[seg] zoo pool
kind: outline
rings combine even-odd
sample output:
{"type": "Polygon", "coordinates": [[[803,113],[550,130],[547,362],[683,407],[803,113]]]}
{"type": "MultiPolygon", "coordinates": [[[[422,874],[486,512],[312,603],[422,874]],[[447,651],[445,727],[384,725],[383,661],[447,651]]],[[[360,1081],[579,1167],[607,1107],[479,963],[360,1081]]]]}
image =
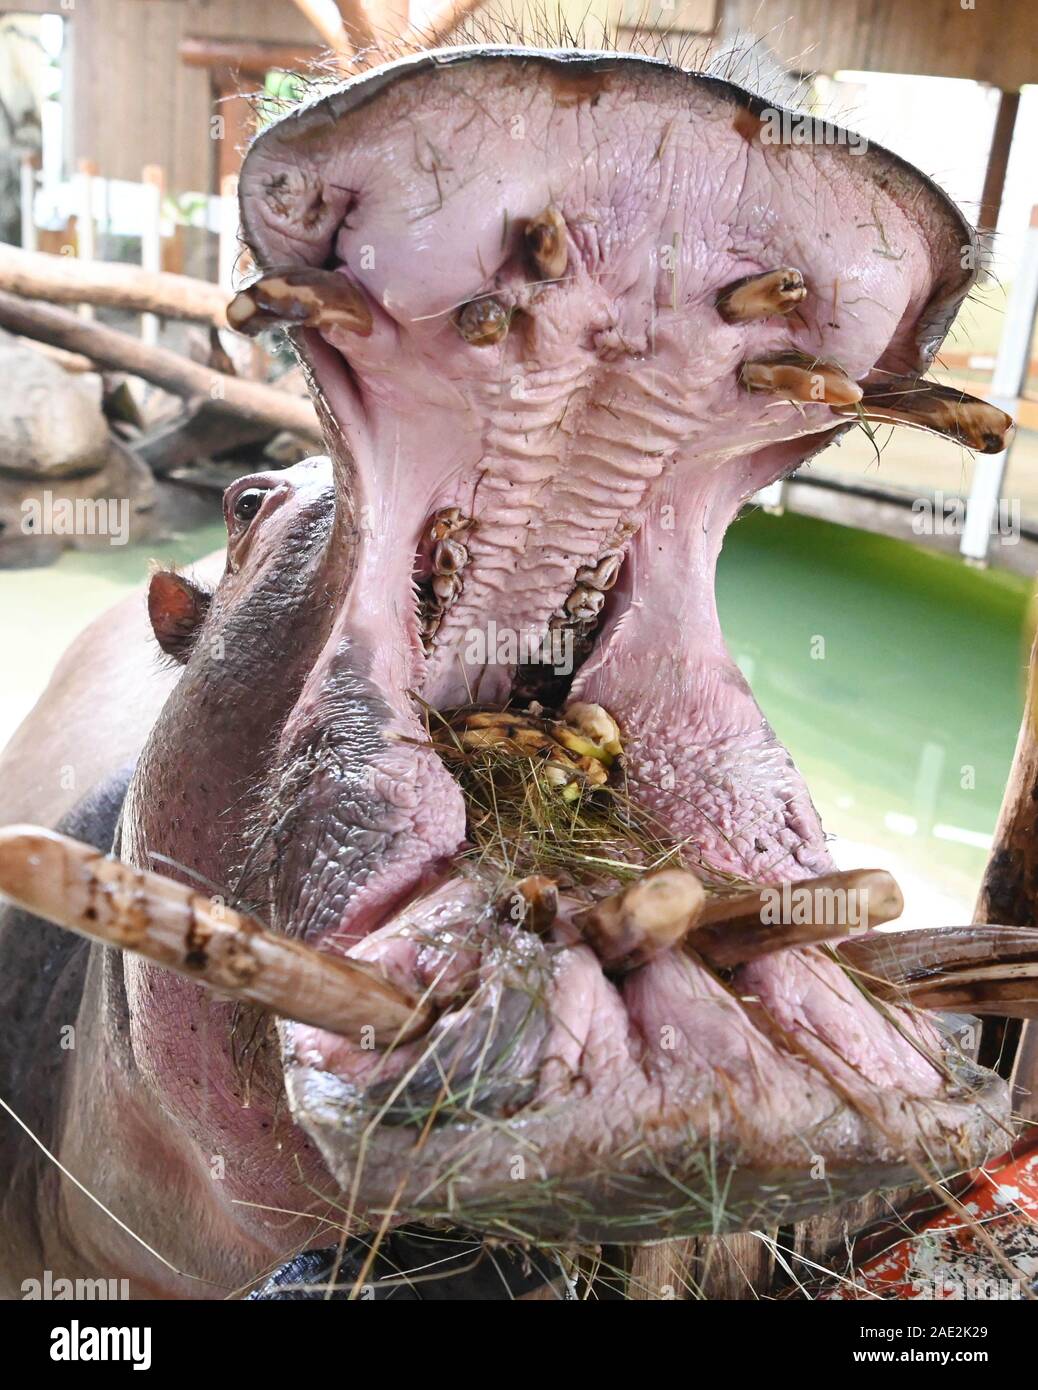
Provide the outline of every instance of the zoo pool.
{"type": "MultiPolygon", "coordinates": [[[[719,567],[718,601],[725,634],[763,709],[806,776],[841,866],[889,866],[903,885],[911,925],[945,925],[968,920],[1012,756],[1021,709],[1027,646],[1028,585],[1011,575],[967,569],[960,562],[895,541],[789,514],[779,517],[756,512],[744,516],[729,533],[719,567]]],[[[4,742],[39,694],[61,649],[84,624],[144,578],[150,558],[183,564],[222,544],[223,528],[215,524],[163,545],[66,554],[52,568],[0,572],[0,631],[4,655],[0,695],[0,743],[4,742]]]]}

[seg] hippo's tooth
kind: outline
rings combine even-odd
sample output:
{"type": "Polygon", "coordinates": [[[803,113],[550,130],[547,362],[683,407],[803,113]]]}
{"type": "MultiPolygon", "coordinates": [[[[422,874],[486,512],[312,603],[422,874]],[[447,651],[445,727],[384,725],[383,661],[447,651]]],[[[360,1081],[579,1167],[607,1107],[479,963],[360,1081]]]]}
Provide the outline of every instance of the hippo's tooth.
{"type": "Polygon", "coordinates": [[[564,605],[565,613],[578,622],[592,622],[598,618],[606,598],[602,591],[583,583],[576,585],[566,599],[564,605]]]}
{"type": "Polygon", "coordinates": [[[826,404],[832,406],[851,406],[861,400],[863,389],[834,364],[812,359],[804,354],[790,352],[743,363],[740,373],[741,382],[750,390],[765,392],[791,400],[811,404],[826,404]]]}
{"type": "Polygon", "coordinates": [[[715,301],[717,310],[722,319],[731,324],[739,324],[790,313],[806,297],[807,291],[801,272],[797,268],[784,267],[745,277],[731,283],[720,290],[715,301]]]}
{"type": "Polygon", "coordinates": [[[1038,928],[976,924],[885,935],[873,934],[856,938],[839,946],[840,959],[860,976],[872,994],[886,1000],[932,1010],[966,1011],[973,1014],[1038,1019],[1038,928]]]}
{"type": "Polygon", "coordinates": [[[502,905],[506,913],[527,930],[539,935],[544,934],[551,926],[557,916],[559,901],[558,887],[554,880],[542,874],[533,874],[517,882],[502,905]]]}
{"type": "Polygon", "coordinates": [[[902,914],[904,901],[896,881],[886,871],[865,869],[844,872],[711,898],[684,943],[714,968],[732,968],[776,951],[863,933],[902,914]]]}
{"type": "Polygon", "coordinates": [[[268,328],[280,325],[346,329],[365,337],[371,334],[373,326],[372,312],[362,292],[342,275],[332,270],[312,268],[295,268],[290,270],[269,272],[234,296],[227,309],[228,324],[239,333],[252,336],[268,328]]]}
{"type": "Polygon", "coordinates": [[[33,914],[92,939],[133,952],[208,987],[291,1019],[354,1039],[383,1045],[408,1040],[426,1032],[433,1020],[433,1010],[390,983],[368,963],[323,953],[271,932],[254,920],[175,881],[132,867],[87,845],[39,827],[17,826],[0,829],[0,894],[33,914]]]}
{"type": "Polygon", "coordinates": [[[630,970],[645,963],[682,940],[698,920],[706,901],[704,889],[697,877],[686,870],[670,869],[652,873],[637,882],[598,902],[578,919],[579,930],[595,951],[605,968],[630,970]]]}
{"type": "Polygon", "coordinates": [[[459,507],[449,507],[441,509],[435,514],[429,534],[430,540],[434,543],[447,539],[470,528],[472,524],[472,519],[464,516],[459,507]]]}
{"type": "Polygon", "coordinates": [[[506,337],[509,327],[509,312],[501,302],[492,296],[484,296],[466,303],[458,312],[455,321],[461,337],[470,345],[479,347],[495,345],[506,337]]]}
{"type": "Polygon", "coordinates": [[[550,206],[528,222],[524,233],[526,245],[532,262],[538,273],[545,279],[560,279],[565,273],[568,262],[568,251],[566,241],[566,224],[558,210],[550,206]]]}
{"type": "Polygon", "coordinates": [[[1015,428],[1011,417],[996,406],[955,389],[916,377],[904,377],[866,386],[858,407],[835,406],[836,410],[875,422],[907,425],[954,439],[978,453],[1000,453],[1006,448],[1015,428]]]}

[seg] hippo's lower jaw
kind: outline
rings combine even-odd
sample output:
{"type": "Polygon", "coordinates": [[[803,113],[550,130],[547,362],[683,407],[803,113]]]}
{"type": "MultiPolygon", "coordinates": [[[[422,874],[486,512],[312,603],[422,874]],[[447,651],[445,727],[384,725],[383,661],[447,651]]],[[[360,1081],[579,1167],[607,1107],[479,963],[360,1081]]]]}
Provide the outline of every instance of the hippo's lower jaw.
{"type": "MultiPolygon", "coordinates": [[[[546,938],[500,916],[510,835],[497,836],[498,864],[472,864],[462,789],[431,743],[427,711],[588,702],[607,708],[622,730],[630,806],[659,830],[665,862],[683,862],[714,881],[788,882],[829,868],[823,835],[805,787],[724,649],[713,599],[713,567],[726,527],[743,503],[861,418],[902,419],[986,449],[1002,447],[1006,417],[919,381],[970,283],[972,236],[944,195],[892,156],[829,133],[813,146],[772,141],[766,104],[724,83],[628,56],[457,51],[381,68],[275,124],[252,146],[240,179],[244,227],[263,277],[232,305],[232,319],[248,331],[280,319],[293,326],[329,428],[338,499],[331,550],[341,556],[322,648],[283,727],[262,810],[274,924],[325,949],[377,956],[403,984],[439,995],[446,1008],[429,1037],[380,1054],[299,1024],[283,1024],[286,1084],[295,1117],[314,1137],[353,1210],[374,1222],[418,1215],[536,1239],[643,1239],[794,1217],[867,1189],[969,1165],[1006,1141],[1007,1098],[1001,1083],[945,1053],[934,1031],[899,1008],[879,1008],[832,957],[815,949],[785,952],[721,973],[674,949],[618,980],[580,939],[578,901],[546,938]]],[[[611,892],[608,861],[597,889],[559,856],[563,890],[611,892]]]]}

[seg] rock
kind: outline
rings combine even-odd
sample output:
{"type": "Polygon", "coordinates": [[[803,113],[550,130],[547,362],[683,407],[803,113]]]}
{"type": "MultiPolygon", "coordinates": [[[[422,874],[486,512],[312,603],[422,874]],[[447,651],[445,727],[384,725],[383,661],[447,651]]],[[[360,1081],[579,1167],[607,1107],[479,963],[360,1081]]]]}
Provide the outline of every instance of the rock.
{"type": "Polygon", "coordinates": [[[64,548],[88,549],[122,545],[151,538],[150,512],[156,503],[155,482],[148,470],[123,446],[107,439],[101,468],[88,475],[76,477],[16,478],[0,473],[0,567],[29,567],[52,562],[64,548]]]}
{"type": "Polygon", "coordinates": [[[62,479],[92,474],[104,468],[109,459],[110,432],[101,407],[101,379],[91,374],[76,376],[65,371],[52,360],[6,332],[0,331],[0,452],[0,476],[44,480],[62,479]]]}

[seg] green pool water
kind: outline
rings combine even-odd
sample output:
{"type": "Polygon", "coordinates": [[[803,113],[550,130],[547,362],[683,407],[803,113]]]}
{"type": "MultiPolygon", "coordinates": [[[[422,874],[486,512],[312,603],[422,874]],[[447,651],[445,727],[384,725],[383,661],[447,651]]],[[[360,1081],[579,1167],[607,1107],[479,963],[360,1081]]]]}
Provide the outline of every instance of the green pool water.
{"type": "MultiPolygon", "coordinates": [[[[898,874],[906,893],[909,921],[942,924],[967,914],[979,881],[1010,763],[1022,705],[1028,587],[1014,576],[968,569],[958,562],[893,541],[789,514],[779,517],[757,512],[744,516],[730,531],[719,567],[718,596],[722,622],[734,656],[752,684],[762,707],[806,776],[842,865],[888,865],[898,874]]],[[[223,530],[217,523],[174,543],[67,554],[50,569],[0,572],[0,627],[4,656],[0,695],[0,741],[4,741],[35,700],[63,647],[86,622],[144,579],[150,558],[183,564],[222,544],[223,530]]]]}

